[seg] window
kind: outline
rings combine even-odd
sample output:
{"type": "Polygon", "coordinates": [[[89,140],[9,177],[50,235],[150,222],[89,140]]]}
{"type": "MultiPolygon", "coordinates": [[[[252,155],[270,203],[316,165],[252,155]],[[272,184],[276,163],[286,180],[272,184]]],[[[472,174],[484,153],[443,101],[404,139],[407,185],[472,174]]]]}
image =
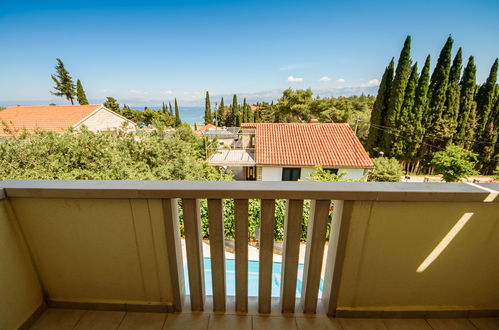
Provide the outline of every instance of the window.
{"type": "Polygon", "coordinates": [[[283,168],[282,173],[282,181],[298,181],[300,178],[301,172],[301,168],[283,168]]]}
{"type": "Polygon", "coordinates": [[[325,171],[331,174],[338,174],[338,168],[324,168],[324,172],[325,171]]]}

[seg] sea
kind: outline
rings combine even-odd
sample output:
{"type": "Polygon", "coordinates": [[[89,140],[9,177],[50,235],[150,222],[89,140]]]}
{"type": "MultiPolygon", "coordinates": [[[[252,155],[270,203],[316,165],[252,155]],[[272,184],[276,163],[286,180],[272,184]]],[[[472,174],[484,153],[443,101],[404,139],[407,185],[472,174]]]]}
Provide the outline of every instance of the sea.
{"type": "MultiPolygon", "coordinates": [[[[192,125],[195,124],[204,124],[204,110],[205,110],[204,106],[179,106],[179,110],[181,121],[192,125]]],[[[137,110],[144,110],[144,107],[131,107],[132,109],[137,110]]],[[[147,107],[151,109],[158,110],[162,108],[160,107],[149,106],[151,107],[147,107]]]]}

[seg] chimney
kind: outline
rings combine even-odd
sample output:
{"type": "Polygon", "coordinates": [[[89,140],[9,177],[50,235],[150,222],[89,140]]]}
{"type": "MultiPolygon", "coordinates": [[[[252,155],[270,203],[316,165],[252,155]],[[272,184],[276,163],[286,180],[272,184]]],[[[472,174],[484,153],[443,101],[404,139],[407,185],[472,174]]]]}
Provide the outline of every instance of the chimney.
{"type": "Polygon", "coordinates": [[[318,123],[318,120],[316,119],[310,119],[309,123],[318,123]]]}

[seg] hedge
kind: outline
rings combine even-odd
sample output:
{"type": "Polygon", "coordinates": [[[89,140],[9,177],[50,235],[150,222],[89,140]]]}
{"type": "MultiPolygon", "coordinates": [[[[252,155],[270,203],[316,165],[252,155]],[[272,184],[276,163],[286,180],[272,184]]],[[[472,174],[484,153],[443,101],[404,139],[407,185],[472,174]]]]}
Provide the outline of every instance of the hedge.
{"type": "MultiPolygon", "coordinates": [[[[233,199],[224,199],[224,224],[225,238],[232,239],[235,237],[234,203],[233,199]]],[[[274,233],[274,239],[277,241],[282,241],[284,236],[284,229],[285,209],[286,201],[283,199],[276,199],[274,233]]],[[[250,239],[256,239],[255,234],[255,230],[259,227],[260,209],[260,201],[256,199],[249,199],[249,206],[248,231],[250,239]]],[[[207,199],[201,199],[200,202],[201,229],[203,238],[209,238],[208,223],[208,214],[207,199]]],[[[305,200],[303,209],[302,222],[301,240],[306,242],[307,232],[307,228],[310,212],[311,200],[305,200]]],[[[181,202],[179,202],[179,212],[181,235],[184,236],[183,214],[181,206],[181,202]]],[[[327,233],[327,237],[329,237],[330,224],[328,224],[327,233]]],[[[331,215],[332,209],[331,207],[330,214],[331,215]]]]}

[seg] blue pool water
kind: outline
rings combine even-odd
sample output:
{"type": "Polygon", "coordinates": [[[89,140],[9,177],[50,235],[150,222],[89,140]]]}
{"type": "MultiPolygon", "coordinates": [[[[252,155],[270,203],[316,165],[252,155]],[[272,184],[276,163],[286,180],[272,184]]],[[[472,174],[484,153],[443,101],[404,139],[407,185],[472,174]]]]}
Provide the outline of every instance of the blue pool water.
{"type": "MultiPolygon", "coordinates": [[[[258,275],[259,261],[248,261],[248,296],[258,296],[258,275]]],[[[235,296],[235,259],[226,259],[226,291],[227,296],[235,296]]],[[[281,269],[282,266],[280,262],[273,262],[272,269],[272,297],[280,297],[281,269]]],[[[210,258],[204,258],[205,287],[206,295],[213,295],[212,291],[211,262],[210,258]]],[[[301,293],[304,265],[299,263],[298,269],[296,297],[300,297],[301,293]]],[[[189,294],[189,286],[187,265],[184,265],[185,280],[186,288],[186,293],[189,294]]],[[[323,281],[321,278],[319,292],[319,297],[322,293],[323,285],[323,281]]]]}

